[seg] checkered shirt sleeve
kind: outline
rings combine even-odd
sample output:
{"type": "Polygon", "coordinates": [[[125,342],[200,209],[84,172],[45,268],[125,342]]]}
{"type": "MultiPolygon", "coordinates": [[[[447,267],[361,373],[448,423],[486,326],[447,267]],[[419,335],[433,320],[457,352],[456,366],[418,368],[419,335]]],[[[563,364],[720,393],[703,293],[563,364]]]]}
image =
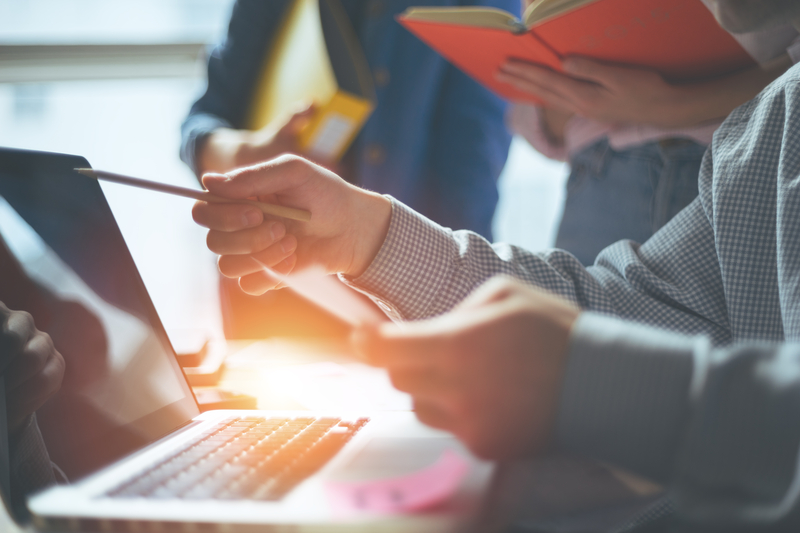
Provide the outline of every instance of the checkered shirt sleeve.
{"type": "Polygon", "coordinates": [[[746,104],[734,111],[718,130],[701,166],[698,198],[643,245],[623,240],[603,250],[592,267],[584,268],[566,252],[555,250],[533,253],[503,244],[491,244],[471,233],[442,228],[394,201],[390,231],[371,268],[351,283],[375,297],[395,319],[414,320],[445,313],[491,276],[505,274],[561,295],[592,312],[583,314],[573,330],[557,424],[557,441],[562,448],[608,461],[671,483],[682,520],[695,524],[750,527],[760,532],[767,525],[787,525],[786,531],[800,531],[800,469],[797,465],[800,436],[800,225],[800,67],[794,67],[746,104]],[[660,332],[642,326],[660,326],[660,332]],[[624,323],[610,316],[631,319],[624,323]]]}
{"type": "Polygon", "coordinates": [[[441,227],[393,199],[392,219],[385,243],[367,271],[350,283],[373,296],[395,320],[416,320],[445,313],[492,276],[503,274],[561,295],[585,309],[687,334],[707,334],[717,346],[743,339],[778,340],[797,339],[800,332],[800,306],[793,305],[800,297],[800,224],[796,223],[800,199],[800,135],[800,113],[786,101],[798,102],[796,67],[754,100],[735,111],[721,127],[703,161],[699,181],[700,196],[644,244],[621,240],[600,253],[594,266],[586,268],[564,250],[551,250],[535,253],[505,244],[491,244],[474,233],[441,227]]]}

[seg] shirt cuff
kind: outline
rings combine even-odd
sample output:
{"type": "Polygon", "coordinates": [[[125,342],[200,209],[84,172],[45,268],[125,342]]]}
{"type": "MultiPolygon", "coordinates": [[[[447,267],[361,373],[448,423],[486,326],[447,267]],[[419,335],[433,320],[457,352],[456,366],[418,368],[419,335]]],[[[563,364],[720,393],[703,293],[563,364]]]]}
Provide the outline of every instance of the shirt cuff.
{"type": "Polygon", "coordinates": [[[428,312],[445,282],[451,265],[457,256],[457,246],[452,236],[452,231],[439,225],[414,211],[392,197],[387,195],[392,204],[392,211],[389,230],[382,246],[372,263],[362,275],[354,279],[341,278],[348,284],[372,297],[393,320],[412,320],[430,316],[428,312]]]}
{"type": "Polygon", "coordinates": [[[231,124],[227,121],[215,115],[204,113],[191,115],[187,118],[182,127],[182,143],[180,153],[181,160],[188,165],[199,179],[200,175],[197,165],[197,149],[199,145],[207,135],[220,128],[232,128],[231,124]]]}
{"type": "Polygon", "coordinates": [[[557,445],[566,450],[623,467],[660,482],[665,481],[670,473],[690,411],[692,378],[695,367],[693,353],[698,343],[705,343],[705,339],[688,337],[584,311],[572,330],[556,428],[557,445]]]}

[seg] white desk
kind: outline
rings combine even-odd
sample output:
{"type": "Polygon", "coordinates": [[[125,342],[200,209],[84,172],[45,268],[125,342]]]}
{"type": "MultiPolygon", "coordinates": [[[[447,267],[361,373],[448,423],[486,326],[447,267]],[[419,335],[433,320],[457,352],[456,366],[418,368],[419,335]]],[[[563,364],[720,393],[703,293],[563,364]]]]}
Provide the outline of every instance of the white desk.
{"type": "Polygon", "coordinates": [[[263,341],[251,342],[241,341],[229,343],[230,348],[219,387],[225,389],[244,393],[256,397],[258,409],[309,409],[335,411],[410,411],[412,407],[410,397],[393,389],[385,371],[361,363],[349,354],[347,345],[342,341],[320,339],[303,341],[292,339],[274,339],[263,341]]]}

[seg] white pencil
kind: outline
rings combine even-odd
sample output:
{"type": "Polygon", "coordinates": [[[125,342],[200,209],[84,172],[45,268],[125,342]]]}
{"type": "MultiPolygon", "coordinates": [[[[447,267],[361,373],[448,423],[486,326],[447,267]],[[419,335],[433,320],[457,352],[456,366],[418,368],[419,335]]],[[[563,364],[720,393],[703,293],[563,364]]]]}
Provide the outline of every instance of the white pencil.
{"type": "Polygon", "coordinates": [[[157,182],[89,168],[74,168],[76,172],[92,178],[155,191],[194,199],[202,201],[220,203],[239,203],[249,204],[257,207],[265,214],[301,221],[308,221],[311,217],[311,212],[305,210],[246,199],[234,200],[214,195],[209,192],[161,183],[157,182]]]}

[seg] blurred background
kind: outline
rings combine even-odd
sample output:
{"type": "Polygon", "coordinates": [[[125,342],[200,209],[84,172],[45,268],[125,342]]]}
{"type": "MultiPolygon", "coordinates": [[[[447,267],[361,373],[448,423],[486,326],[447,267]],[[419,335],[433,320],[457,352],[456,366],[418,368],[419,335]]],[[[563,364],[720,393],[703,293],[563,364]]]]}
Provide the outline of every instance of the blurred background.
{"type": "MultiPolygon", "coordinates": [[[[194,174],[178,159],[179,127],[192,103],[204,89],[204,58],[209,49],[224,36],[233,0],[139,0],[133,3],[116,0],[0,0],[0,146],[73,153],[86,157],[93,167],[191,187],[198,187],[194,174]]],[[[191,221],[191,201],[105,183],[103,189],[167,330],[201,327],[221,336],[215,257],[205,248],[205,232],[191,221]]],[[[514,139],[508,161],[499,182],[500,200],[494,222],[495,238],[536,250],[550,246],[561,209],[566,167],[537,154],[524,140],[514,139]]]]}

